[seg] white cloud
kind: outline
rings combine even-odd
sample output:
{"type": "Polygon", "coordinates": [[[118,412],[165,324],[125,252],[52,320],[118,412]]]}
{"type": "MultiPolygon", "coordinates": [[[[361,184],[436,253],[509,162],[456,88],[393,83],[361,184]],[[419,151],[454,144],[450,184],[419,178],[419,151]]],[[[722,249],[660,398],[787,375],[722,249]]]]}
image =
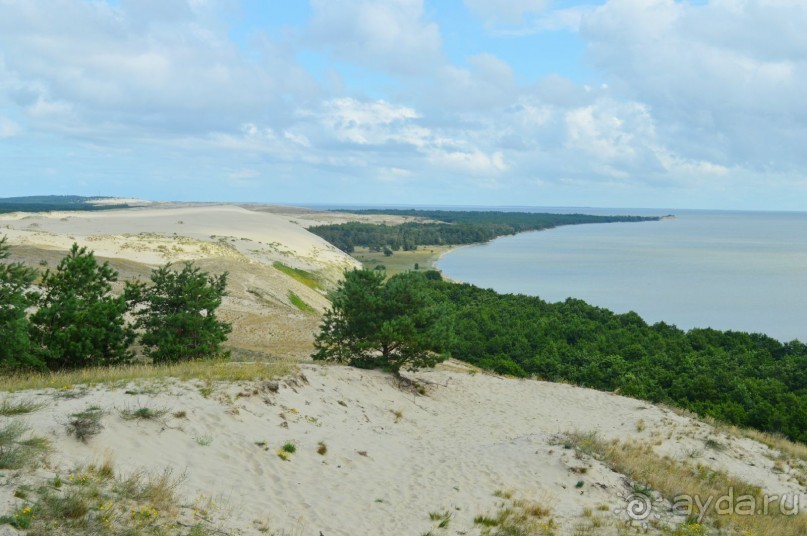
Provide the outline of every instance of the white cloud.
{"type": "Polygon", "coordinates": [[[412,176],[412,171],[398,167],[383,167],[376,170],[377,178],[379,181],[391,183],[396,183],[406,179],[412,176]]]}
{"type": "Polygon", "coordinates": [[[442,27],[451,52],[444,53],[440,25],[452,11],[441,4],[412,0],[311,0],[311,20],[266,27],[266,33],[239,34],[231,27],[241,0],[39,0],[0,0],[0,138],[50,139],[60,151],[43,146],[31,150],[56,155],[19,176],[44,177],[49,168],[95,185],[121,173],[122,161],[137,173],[158,178],[203,175],[214,185],[222,178],[240,186],[266,185],[280,176],[291,192],[296,180],[338,192],[337,184],[355,188],[340,195],[363,197],[367,188],[387,186],[415,201],[426,192],[445,192],[447,200],[471,200],[476,188],[494,188],[526,202],[545,202],[545,197],[526,197],[522,192],[563,192],[572,203],[577,195],[608,195],[611,187],[644,189],[648,196],[673,189],[729,188],[757,193],[767,187],[798,192],[782,199],[804,199],[807,133],[807,2],[778,0],[685,2],[676,0],[615,0],[559,9],[548,0],[466,0],[466,6],[484,20],[488,34],[481,39],[453,25],[442,27]],[[550,75],[526,86],[523,81],[520,34],[550,32],[528,42],[551,44],[557,29],[579,31],[591,71],[550,75]],[[65,159],[67,151],[84,156],[65,159]]]}
{"type": "Polygon", "coordinates": [[[728,166],[738,164],[752,168],[789,170],[807,165],[807,154],[803,149],[807,131],[807,68],[807,35],[803,30],[807,25],[807,3],[780,1],[729,2],[715,0],[706,4],[681,3],[670,0],[612,0],[585,16],[581,29],[582,35],[588,42],[588,57],[607,78],[616,93],[647,105],[657,122],[660,137],[669,148],[693,160],[707,159],[728,166]]]}
{"type": "Polygon", "coordinates": [[[565,118],[567,126],[567,147],[586,153],[599,160],[614,161],[630,161],[634,159],[645,141],[655,137],[654,126],[647,109],[639,104],[620,105],[610,101],[601,101],[593,105],[573,109],[567,112],[565,118]]]}
{"type": "Polygon", "coordinates": [[[328,47],[338,59],[395,74],[409,75],[428,72],[441,59],[441,38],[438,25],[425,18],[422,0],[390,0],[383,2],[368,0],[310,0],[314,13],[309,29],[308,39],[316,45],[328,47]]]}
{"type": "Polygon", "coordinates": [[[464,0],[466,6],[473,12],[480,16],[487,21],[492,22],[502,21],[512,23],[522,22],[526,15],[543,12],[549,5],[549,0],[464,0]]]}
{"type": "Polygon", "coordinates": [[[429,161],[435,165],[456,172],[485,176],[498,175],[508,169],[503,153],[499,151],[489,154],[480,150],[462,151],[432,150],[429,154],[429,161]]]}
{"type": "Polygon", "coordinates": [[[440,68],[435,77],[435,82],[428,94],[421,97],[423,106],[461,112],[488,110],[506,105],[516,98],[519,91],[512,68],[509,64],[492,54],[483,53],[467,58],[468,68],[459,67],[454,65],[446,65],[440,68]]]}
{"type": "Polygon", "coordinates": [[[21,130],[19,125],[15,122],[5,117],[0,116],[0,139],[13,137],[19,134],[21,130]]]}
{"type": "Polygon", "coordinates": [[[257,39],[248,57],[231,41],[226,29],[211,22],[212,3],[179,1],[129,0],[116,7],[103,2],[44,0],[36,2],[5,2],[0,5],[0,68],[7,97],[30,114],[36,128],[78,131],[84,136],[158,136],[225,129],[252,119],[287,118],[288,106],[280,105],[289,98],[302,103],[317,93],[316,83],[295,63],[293,51],[273,42],[257,39]]]}
{"type": "Polygon", "coordinates": [[[364,145],[379,145],[391,142],[402,143],[418,146],[424,145],[431,134],[428,130],[414,124],[410,121],[421,116],[413,109],[405,106],[392,105],[383,101],[362,102],[351,98],[340,98],[325,103],[319,120],[341,141],[364,145]]]}
{"type": "Polygon", "coordinates": [[[479,0],[465,0],[466,6],[484,20],[486,29],[492,34],[499,37],[517,37],[549,31],[569,30],[574,32],[578,31],[583,18],[594,8],[589,5],[584,5],[554,9],[552,0],[518,0],[514,1],[506,0],[493,1],[479,0]]]}
{"type": "Polygon", "coordinates": [[[311,144],[309,140],[305,135],[299,134],[294,133],[289,131],[283,131],[284,138],[296,144],[306,148],[310,148],[311,144]]]}

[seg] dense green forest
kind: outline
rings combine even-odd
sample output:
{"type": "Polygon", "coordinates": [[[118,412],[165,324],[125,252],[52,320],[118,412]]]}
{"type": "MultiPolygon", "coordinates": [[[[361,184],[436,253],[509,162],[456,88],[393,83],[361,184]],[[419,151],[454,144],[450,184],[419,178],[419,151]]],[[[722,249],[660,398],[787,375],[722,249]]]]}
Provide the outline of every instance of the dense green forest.
{"type": "Polygon", "coordinates": [[[536,297],[498,293],[473,286],[442,281],[435,271],[422,278],[445,302],[452,312],[453,336],[448,347],[452,355],[482,368],[516,376],[534,376],[552,381],[563,381],[651,401],[668,403],[733,424],[781,433],[792,439],[807,443],[807,345],[797,341],[782,343],[765,335],[709,329],[694,329],[686,332],[666,323],[647,324],[635,313],[617,314],[572,298],[560,303],[548,303],[536,297]]]}
{"type": "Polygon", "coordinates": [[[347,253],[353,252],[356,246],[369,247],[372,251],[387,248],[393,251],[402,250],[409,251],[421,246],[444,245],[456,245],[485,242],[500,236],[511,235],[526,231],[549,229],[564,225],[599,223],[658,221],[659,217],[619,216],[598,216],[579,214],[560,214],[490,211],[393,210],[365,210],[351,212],[365,214],[380,214],[418,217],[436,221],[432,223],[411,222],[398,225],[388,225],[353,222],[316,226],[308,229],[347,253]]]}
{"type": "Polygon", "coordinates": [[[67,195],[63,196],[47,195],[49,196],[35,196],[0,198],[0,213],[7,213],[20,211],[25,212],[68,211],[75,211],[106,210],[120,208],[129,208],[128,204],[100,205],[93,204],[89,201],[104,199],[103,197],[87,197],[67,195]]]}

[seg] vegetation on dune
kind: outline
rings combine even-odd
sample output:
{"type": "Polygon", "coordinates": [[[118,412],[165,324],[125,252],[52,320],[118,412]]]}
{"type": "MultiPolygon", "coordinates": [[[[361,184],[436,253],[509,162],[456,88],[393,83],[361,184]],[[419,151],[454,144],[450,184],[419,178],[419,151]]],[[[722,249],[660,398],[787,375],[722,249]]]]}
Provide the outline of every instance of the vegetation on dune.
{"type": "Polygon", "coordinates": [[[323,286],[320,280],[312,273],[302,269],[291,267],[280,262],[278,260],[272,264],[274,268],[291,277],[301,283],[315,290],[321,290],[323,286]]]}
{"type": "Polygon", "coordinates": [[[458,245],[485,242],[500,236],[511,235],[526,231],[549,229],[557,226],[596,223],[658,221],[659,217],[617,216],[597,216],[578,214],[565,214],[483,211],[394,210],[375,211],[354,211],[360,213],[400,215],[436,220],[436,223],[409,222],[398,225],[390,225],[353,222],[316,226],[307,229],[349,254],[358,246],[368,247],[373,251],[383,251],[387,256],[398,250],[411,251],[419,246],[458,245]]]}
{"type": "Polygon", "coordinates": [[[191,505],[182,504],[177,491],[184,478],[184,475],[175,475],[169,470],[155,474],[136,472],[125,476],[116,474],[114,467],[108,461],[101,465],[75,469],[64,478],[57,476],[47,485],[32,489],[20,486],[16,492],[23,502],[9,514],[0,516],[0,524],[7,524],[32,536],[59,535],[96,535],[101,534],[134,535],[144,534],[163,535],[208,535],[222,532],[213,528],[205,504],[198,499],[191,505]]]}
{"type": "Polygon", "coordinates": [[[38,365],[50,369],[76,368],[90,366],[119,364],[130,360],[132,355],[129,349],[135,337],[134,330],[123,320],[127,307],[125,297],[111,295],[112,282],[117,281],[117,273],[106,263],[99,265],[91,252],[74,244],[67,256],[61,260],[55,271],[46,270],[41,281],[42,294],[36,311],[31,317],[31,338],[34,344],[34,357],[38,365]]]}
{"type": "Polygon", "coordinates": [[[144,329],[141,340],[153,362],[162,363],[204,358],[221,353],[221,346],[231,329],[229,324],[218,319],[215,313],[226,293],[227,273],[212,277],[190,263],[185,263],[181,271],[174,271],[167,265],[154,270],[151,275],[151,286],[134,283],[128,283],[125,296],[132,306],[142,305],[142,308],[135,308],[134,313],[137,317],[136,327],[144,329]]]}
{"type": "Polygon", "coordinates": [[[449,332],[444,307],[439,304],[432,290],[427,286],[425,277],[418,273],[405,273],[394,276],[385,283],[383,274],[376,271],[355,270],[345,273],[345,278],[330,295],[332,306],[325,314],[320,332],[315,341],[314,359],[344,363],[364,368],[381,368],[398,374],[401,368],[413,370],[432,366],[446,358],[440,351],[449,338],[449,332]]]}
{"type": "Polygon", "coordinates": [[[807,442],[807,345],[797,341],[782,343],[765,335],[697,328],[686,332],[664,323],[648,325],[635,313],[619,314],[572,299],[552,304],[535,297],[498,293],[468,285],[443,281],[437,272],[411,272],[394,276],[384,285],[384,276],[375,271],[360,270],[347,273],[344,281],[331,295],[333,306],[326,314],[316,344],[315,359],[331,360],[362,367],[378,367],[396,371],[405,366],[412,369],[432,365],[443,358],[442,350],[481,368],[519,377],[532,376],[552,381],[567,382],[652,401],[672,404],[728,423],[781,434],[798,441],[807,442]]]}
{"type": "Polygon", "coordinates": [[[200,379],[208,383],[216,381],[250,381],[270,379],[288,374],[295,370],[296,362],[290,359],[270,362],[242,363],[216,359],[191,361],[166,364],[150,364],[144,363],[107,367],[96,367],[58,371],[17,371],[0,375],[0,391],[17,391],[48,388],[57,389],[64,393],[71,393],[80,386],[87,386],[110,383],[124,385],[130,381],[141,380],[166,380],[171,378],[181,380],[200,379]]]}
{"type": "Polygon", "coordinates": [[[317,311],[309,305],[293,291],[289,290],[288,293],[289,301],[296,307],[301,311],[305,313],[313,313],[317,311]]]}
{"type": "Polygon", "coordinates": [[[686,332],[663,322],[648,326],[636,313],[619,314],[572,299],[557,303],[547,303],[539,298],[521,295],[504,295],[470,285],[431,280],[430,285],[452,309],[454,335],[448,344],[451,354],[480,367],[515,376],[535,376],[552,381],[564,381],[656,402],[665,402],[736,425],[781,433],[792,439],[807,442],[807,345],[797,341],[782,343],[765,335],[707,329],[694,329],[686,332]]]}
{"type": "MultiPolygon", "coordinates": [[[[31,290],[30,286],[36,277],[35,271],[19,263],[10,263],[0,262],[0,342],[0,367],[5,366],[11,368],[35,366],[35,362],[31,353],[31,344],[29,332],[29,324],[25,309],[35,304],[38,299],[37,293],[31,290]]],[[[0,261],[9,258],[9,248],[5,235],[0,240],[0,261]]]]}
{"type": "MultiPolygon", "coordinates": [[[[137,328],[142,330],[140,340],[154,364],[212,357],[220,354],[230,326],[217,318],[215,313],[226,291],[227,273],[212,277],[187,262],[180,272],[166,266],[153,270],[150,286],[129,282],[123,295],[113,295],[112,286],[119,274],[106,263],[99,265],[92,252],[75,244],[54,271],[46,270],[39,284],[41,291],[31,289],[37,272],[17,263],[0,262],[0,341],[0,371],[64,370],[132,363],[135,356],[131,349],[137,337],[137,328]],[[136,318],[134,325],[127,320],[128,312],[136,318]]],[[[4,236],[0,241],[0,261],[8,258],[9,247],[4,236]]]]}
{"type": "Polygon", "coordinates": [[[731,476],[724,471],[688,461],[682,462],[657,454],[651,444],[633,442],[605,441],[596,434],[573,432],[559,438],[559,443],[576,450],[579,457],[597,459],[616,472],[626,475],[634,483],[632,497],[640,500],[653,512],[656,494],[671,502],[674,510],[688,516],[686,521],[665,534],[671,533],[675,536],[717,534],[791,535],[807,533],[807,516],[798,513],[798,500],[791,496],[764,496],[762,489],[731,476]],[[714,500],[727,497],[729,492],[732,498],[731,508],[721,507],[714,500]],[[713,502],[706,502],[707,498],[712,498],[713,502]],[[700,504],[695,497],[704,501],[700,504]]]}
{"type": "Polygon", "coordinates": [[[19,469],[31,465],[35,466],[50,449],[50,444],[47,439],[31,435],[28,427],[21,421],[13,420],[0,427],[0,470],[19,469]]]}

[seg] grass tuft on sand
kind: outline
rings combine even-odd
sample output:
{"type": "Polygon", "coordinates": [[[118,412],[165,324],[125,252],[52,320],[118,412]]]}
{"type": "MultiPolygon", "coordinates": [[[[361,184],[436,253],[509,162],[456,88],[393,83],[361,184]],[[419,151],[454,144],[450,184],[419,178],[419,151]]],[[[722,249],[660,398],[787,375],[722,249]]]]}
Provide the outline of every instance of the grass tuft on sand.
{"type": "MultiPolygon", "coordinates": [[[[703,505],[711,497],[713,502],[730,495],[736,497],[750,497],[761,507],[766,499],[759,488],[721,471],[690,461],[679,461],[656,453],[651,444],[639,442],[604,441],[594,434],[567,433],[565,441],[581,455],[588,455],[602,462],[614,471],[621,473],[645,487],[660,492],[664,498],[676,503],[684,497],[699,497],[703,505]]],[[[738,507],[726,512],[710,508],[700,511],[696,502],[691,517],[702,516],[703,524],[720,531],[733,531],[738,534],[768,535],[807,534],[807,515],[787,511],[791,503],[770,502],[766,513],[746,516],[738,507]]],[[[692,520],[685,525],[692,526],[692,520]]]]}
{"type": "Polygon", "coordinates": [[[109,462],[100,467],[91,466],[73,471],[64,479],[60,478],[25,495],[25,499],[5,515],[0,516],[0,522],[25,531],[29,536],[114,534],[129,535],[149,534],[158,535],[209,535],[216,532],[204,517],[196,516],[180,503],[177,490],[185,476],[176,476],[169,470],[155,474],[136,472],[130,475],[116,477],[113,467],[109,462]]]}
{"type": "Polygon", "coordinates": [[[208,381],[244,381],[269,379],[286,375],[296,370],[296,362],[292,360],[281,360],[270,362],[234,362],[218,360],[206,360],[202,361],[192,361],[163,365],[139,364],[111,367],[97,367],[66,371],[19,373],[0,377],[0,391],[14,392],[24,390],[50,388],[66,390],[76,385],[90,386],[99,384],[120,383],[144,379],[166,379],[173,378],[179,380],[201,379],[208,381]]]}

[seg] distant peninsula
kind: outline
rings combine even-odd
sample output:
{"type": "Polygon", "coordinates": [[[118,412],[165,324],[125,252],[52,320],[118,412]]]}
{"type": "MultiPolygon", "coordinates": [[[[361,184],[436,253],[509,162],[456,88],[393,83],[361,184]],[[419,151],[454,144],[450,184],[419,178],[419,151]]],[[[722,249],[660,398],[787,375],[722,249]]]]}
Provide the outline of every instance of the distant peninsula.
{"type": "Polygon", "coordinates": [[[420,246],[454,246],[486,242],[495,238],[530,231],[549,229],[565,225],[601,223],[658,221],[662,218],[624,215],[602,216],[579,214],[567,214],[495,211],[469,211],[394,209],[368,209],[364,210],[341,210],[348,213],[371,215],[389,215],[410,218],[414,220],[396,225],[388,225],[375,223],[355,222],[313,226],[308,230],[348,253],[353,253],[356,247],[365,247],[373,251],[414,251],[420,246]]]}

